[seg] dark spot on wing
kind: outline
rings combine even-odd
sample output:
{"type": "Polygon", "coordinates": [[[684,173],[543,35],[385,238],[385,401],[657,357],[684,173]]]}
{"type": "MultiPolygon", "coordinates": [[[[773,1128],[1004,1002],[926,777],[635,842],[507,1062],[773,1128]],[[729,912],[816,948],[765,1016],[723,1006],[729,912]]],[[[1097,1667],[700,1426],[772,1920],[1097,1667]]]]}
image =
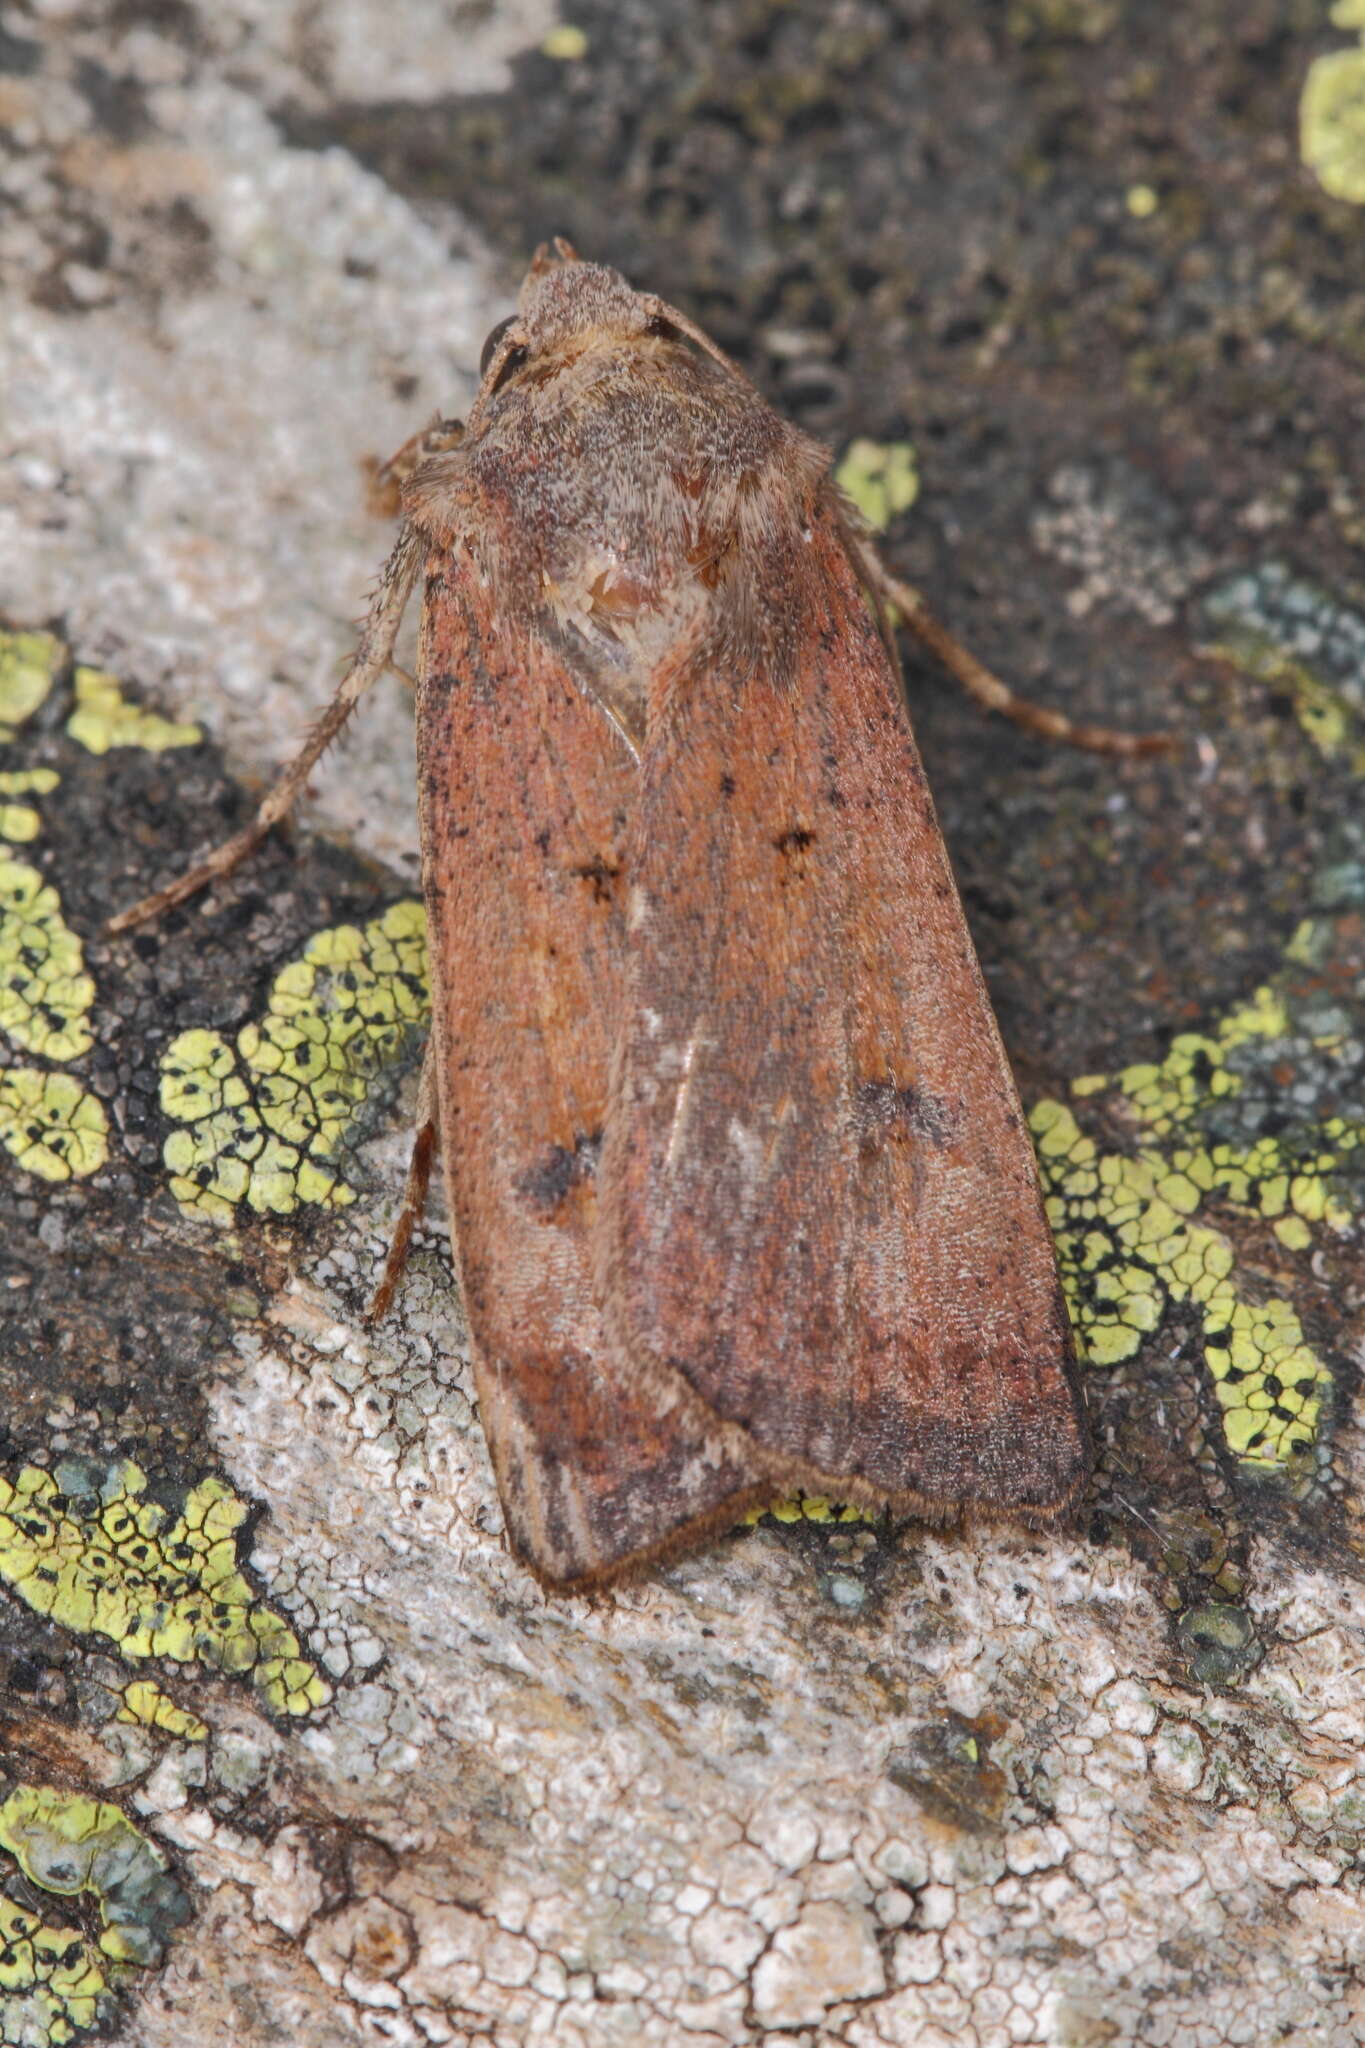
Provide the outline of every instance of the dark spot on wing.
{"type": "Polygon", "coordinates": [[[815,833],[802,827],[791,827],[776,836],[773,843],[777,850],[782,853],[803,852],[814,842],[815,833]]]}
{"type": "Polygon", "coordinates": [[[573,1147],[553,1146],[548,1148],[537,1163],[518,1178],[515,1184],[518,1193],[532,1206],[546,1216],[553,1215],[574,1187],[593,1178],[601,1145],[602,1133],[600,1129],[591,1133],[577,1135],[573,1147]]]}
{"type": "Polygon", "coordinates": [[[854,1131],[861,1148],[873,1151],[886,1141],[912,1135],[940,1147],[955,1140],[960,1122],[960,1108],[927,1091],[912,1087],[898,1088],[890,1081],[861,1083],[856,1090],[853,1108],[854,1131]]]}
{"type": "Polygon", "coordinates": [[[598,854],[590,861],[575,867],[573,872],[591,886],[594,902],[605,903],[613,900],[614,886],[621,873],[620,863],[610,863],[598,854]]]}

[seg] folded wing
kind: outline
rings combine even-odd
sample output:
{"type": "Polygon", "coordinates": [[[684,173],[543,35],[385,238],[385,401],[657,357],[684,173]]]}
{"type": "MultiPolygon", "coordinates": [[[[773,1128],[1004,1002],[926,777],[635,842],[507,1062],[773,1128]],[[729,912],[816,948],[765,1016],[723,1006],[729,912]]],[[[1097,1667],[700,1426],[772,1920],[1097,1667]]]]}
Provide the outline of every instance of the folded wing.
{"type": "Polygon", "coordinates": [[[654,678],[638,799],[625,843],[628,945],[597,1195],[598,1256],[611,1352],[642,1386],[686,1388],[793,1480],[941,1514],[958,1507],[1046,1514],[1073,1496],[1086,1472],[1085,1428],[1066,1319],[1027,1131],[952,878],[898,684],[843,548],[835,503],[824,499],[806,541],[808,574],[782,586],[800,592],[801,619],[783,623],[797,665],[727,676],[704,654],[654,678]]]}
{"type": "Polygon", "coordinates": [[[465,559],[446,549],[428,580],[419,707],[423,873],[430,931],[442,1144],[456,1253],[471,1330],[481,1414],[514,1547],[542,1577],[556,1584],[590,1583],[735,1520],[745,1507],[775,1491],[740,1433],[717,1423],[685,1386],[658,1387],[608,1345],[595,1297],[591,1253],[611,1030],[622,1004],[622,862],[637,775],[617,732],[533,635],[494,613],[493,598],[465,559]]]}

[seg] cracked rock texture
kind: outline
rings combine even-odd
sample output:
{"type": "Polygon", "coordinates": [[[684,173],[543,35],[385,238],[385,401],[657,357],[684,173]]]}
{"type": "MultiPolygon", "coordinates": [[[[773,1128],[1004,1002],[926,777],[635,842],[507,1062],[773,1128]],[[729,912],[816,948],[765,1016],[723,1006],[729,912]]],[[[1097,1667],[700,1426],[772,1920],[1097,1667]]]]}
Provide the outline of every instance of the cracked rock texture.
{"type": "MultiPolygon", "coordinates": [[[[957,705],[932,672],[910,669],[929,770],[1008,1041],[1029,1102],[1166,1055],[1274,980],[1287,1036],[1237,1142],[1365,1118],[1364,215],[1298,162],[1297,104],[1311,62],[1342,41],[1324,7],[1213,0],[0,0],[0,608],[213,744],[84,752],[66,724],[71,677],[18,719],[3,767],[28,776],[24,850],[83,942],[91,1049],[75,1064],[101,1110],[100,1170],[42,1176],[0,1153],[0,1797],[61,1816],[40,1842],[0,1856],[0,2045],[75,2039],[101,2028],[120,2048],[1358,2048],[1365,2040],[1360,1174],[1273,1236],[1229,1203],[1207,1227],[1226,1233],[1256,1298],[1288,1299],[1332,1392],[1308,1456],[1254,1470],[1227,1438],[1193,1322],[1164,1296],[1110,1370],[1093,1369],[1094,1496],[1075,1527],[969,1536],[819,1518],[778,1519],[596,1600],[550,1600],[507,1558],[439,1218],[433,1210],[393,1319],[361,1327],[404,1166],[414,1042],[396,1053],[353,1133],[345,1202],[233,1219],[185,1215],[167,1183],[159,1061],[186,1037],[248,1027],[282,969],[325,929],[371,927],[414,883],[413,765],[405,692],[385,681],[316,779],[302,825],[209,904],[112,949],[101,919],[238,817],[326,698],[390,535],[365,474],[431,415],[458,410],[530,244],[562,230],[712,325],[779,402],[838,445],[913,442],[920,489],[891,557],[1019,685],[1133,726],[1169,725],[1192,745],[1160,763],[1100,764],[1049,753],[957,705]],[[1329,674],[1287,629],[1211,651],[1202,595],[1307,590],[1346,651],[1329,674]],[[86,1801],[162,1913],[154,1937],[104,1945],[109,1881],[69,1865],[86,1801]]],[[[1108,1158],[1141,1142],[1120,1091],[1096,1115],[1108,1158]]],[[[120,1930],[138,1925],[142,1893],[120,1877],[120,1930]]]]}

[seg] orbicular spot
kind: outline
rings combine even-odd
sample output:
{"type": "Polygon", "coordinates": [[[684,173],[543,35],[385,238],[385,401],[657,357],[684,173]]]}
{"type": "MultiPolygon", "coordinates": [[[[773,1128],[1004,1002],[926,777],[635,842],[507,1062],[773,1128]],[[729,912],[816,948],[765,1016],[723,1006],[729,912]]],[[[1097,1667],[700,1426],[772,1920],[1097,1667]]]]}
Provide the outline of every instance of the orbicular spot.
{"type": "Polygon", "coordinates": [[[551,1146],[516,1181],[517,1192],[534,1208],[546,1217],[552,1216],[566,1199],[573,1188],[594,1178],[602,1140],[601,1128],[590,1133],[578,1134],[572,1147],[551,1146]]]}
{"type": "Polygon", "coordinates": [[[595,855],[591,860],[575,867],[573,872],[589,886],[593,901],[599,903],[608,903],[613,900],[616,883],[621,873],[621,864],[610,862],[600,855],[595,855]]]}
{"type": "Polygon", "coordinates": [[[874,1151],[886,1142],[913,1136],[942,1147],[956,1139],[960,1120],[960,1108],[929,1091],[911,1086],[899,1088],[891,1081],[861,1082],[854,1093],[853,1124],[860,1148],[874,1151]]]}

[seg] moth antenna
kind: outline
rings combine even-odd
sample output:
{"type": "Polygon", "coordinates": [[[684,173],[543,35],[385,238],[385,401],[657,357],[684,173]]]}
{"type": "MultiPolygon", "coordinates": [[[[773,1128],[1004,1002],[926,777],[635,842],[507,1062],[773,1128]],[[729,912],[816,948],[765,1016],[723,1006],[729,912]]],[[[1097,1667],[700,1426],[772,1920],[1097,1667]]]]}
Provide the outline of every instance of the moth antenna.
{"type": "Polygon", "coordinates": [[[425,1210],[433,1164],[439,1147],[437,1062],[436,1039],[434,1027],[425,1048],[419,1082],[414,1141],[400,1209],[393,1229],[383,1271],[363,1317],[368,1324],[378,1323],[387,1316],[408,1261],[413,1233],[425,1210]]]}
{"type": "Polygon", "coordinates": [[[976,702],[1038,736],[1088,751],[1124,758],[1145,757],[1172,751],[1177,740],[1169,733],[1131,734],[1108,727],[1075,722],[1062,713],[1016,694],[966,648],[928,608],[919,592],[890,574],[878,554],[844,519],[845,538],[865,584],[875,599],[886,639],[886,610],[893,606],[899,620],[930,652],[976,702]]]}
{"type": "Polygon", "coordinates": [[[556,236],[549,242],[541,243],[534,252],[529,269],[530,276],[538,276],[565,263],[576,263],[583,260],[574,245],[565,237],[556,236]]]}
{"type": "Polygon", "coordinates": [[[405,527],[384,572],[361,631],[357,653],[331,703],[319,717],[302,747],[263,798],[251,823],[170,884],[136,903],[107,922],[106,933],[114,936],[156,917],[233,871],[293,807],[319,759],[340,731],[359,699],[388,666],[410,592],[425,556],[425,542],[410,528],[405,527]]]}
{"type": "Polygon", "coordinates": [[[756,391],[756,387],[738,363],[728,354],[699,326],[687,316],[657,296],[649,295],[648,303],[653,317],[673,327],[709,355],[737,381],[750,391],[756,391]]]}

